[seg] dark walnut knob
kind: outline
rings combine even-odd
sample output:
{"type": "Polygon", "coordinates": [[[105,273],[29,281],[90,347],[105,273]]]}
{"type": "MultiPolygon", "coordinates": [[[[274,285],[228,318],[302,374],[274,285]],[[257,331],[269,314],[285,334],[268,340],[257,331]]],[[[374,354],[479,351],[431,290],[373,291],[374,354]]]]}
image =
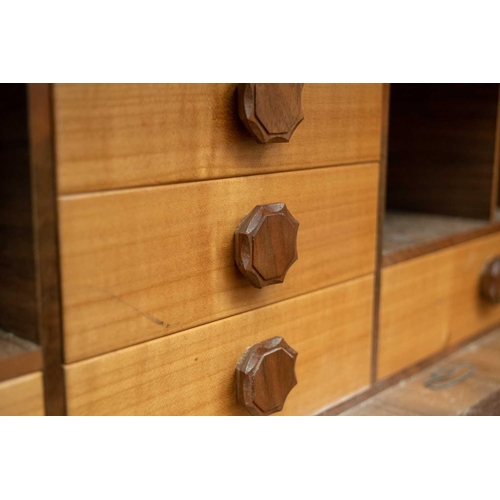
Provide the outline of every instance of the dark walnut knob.
{"type": "Polygon", "coordinates": [[[484,269],[480,281],[480,288],[481,296],[486,300],[491,303],[497,304],[500,303],[500,257],[496,257],[488,263],[484,269]]]}
{"type": "Polygon", "coordinates": [[[247,350],[239,361],[235,373],[235,386],[238,403],[242,405],[253,415],[268,415],[282,410],[289,393],[297,383],[295,372],[295,365],[297,354],[281,337],[275,337],[259,343],[247,350]]]}
{"type": "Polygon", "coordinates": [[[288,142],[297,127],[304,118],[302,109],[301,98],[303,84],[287,84],[247,83],[238,85],[238,115],[246,127],[256,140],[261,143],[288,142]]]}
{"type": "Polygon", "coordinates": [[[276,203],[256,206],[253,210],[240,224],[235,233],[235,261],[240,271],[250,282],[254,286],[258,288],[277,283],[282,283],[289,268],[297,259],[297,235],[299,223],[291,214],[284,203],[276,203]]]}

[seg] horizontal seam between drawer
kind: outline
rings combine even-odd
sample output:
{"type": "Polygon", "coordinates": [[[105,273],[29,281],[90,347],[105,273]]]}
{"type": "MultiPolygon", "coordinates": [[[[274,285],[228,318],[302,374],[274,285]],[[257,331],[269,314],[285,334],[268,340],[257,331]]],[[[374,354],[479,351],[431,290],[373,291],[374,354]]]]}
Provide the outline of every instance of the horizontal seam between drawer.
{"type": "Polygon", "coordinates": [[[58,193],[58,199],[63,200],[87,196],[98,196],[104,194],[110,194],[122,192],[130,192],[145,189],[151,189],[170,186],[174,186],[233,179],[238,179],[261,176],[287,174],[314,171],[324,169],[348,167],[365,166],[379,163],[381,159],[373,159],[360,162],[345,163],[328,165],[306,168],[258,173],[247,175],[238,175],[234,176],[210,178],[205,179],[185,180],[176,182],[152,184],[148,184],[98,190],[92,190],[79,192],[63,193],[58,193]]]}
{"type": "Polygon", "coordinates": [[[152,338],[129,345],[125,346],[93,356],[86,358],[78,359],[69,362],[63,361],[63,367],[68,367],[76,364],[83,363],[108,355],[136,347],[140,345],[160,341],[168,337],[189,332],[207,325],[234,318],[241,315],[251,313],[260,309],[289,301],[295,299],[322,291],[368,277],[374,277],[375,269],[369,273],[357,276],[306,292],[295,295],[282,300],[254,308],[232,315],[223,317],[182,330],[170,334],[152,338]]]}

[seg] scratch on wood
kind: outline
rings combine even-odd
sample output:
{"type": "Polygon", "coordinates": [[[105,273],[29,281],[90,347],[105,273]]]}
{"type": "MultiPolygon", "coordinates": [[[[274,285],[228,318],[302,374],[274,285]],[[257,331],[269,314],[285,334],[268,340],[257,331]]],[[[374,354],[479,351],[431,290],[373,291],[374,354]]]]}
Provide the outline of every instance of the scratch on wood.
{"type": "Polygon", "coordinates": [[[101,288],[93,286],[91,287],[87,287],[96,290],[103,293],[115,299],[121,303],[131,308],[143,317],[147,319],[160,326],[165,326],[167,329],[172,325],[166,324],[161,320],[149,314],[144,312],[132,304],[128,302],[119,296],[106,289],[101,288]]]}

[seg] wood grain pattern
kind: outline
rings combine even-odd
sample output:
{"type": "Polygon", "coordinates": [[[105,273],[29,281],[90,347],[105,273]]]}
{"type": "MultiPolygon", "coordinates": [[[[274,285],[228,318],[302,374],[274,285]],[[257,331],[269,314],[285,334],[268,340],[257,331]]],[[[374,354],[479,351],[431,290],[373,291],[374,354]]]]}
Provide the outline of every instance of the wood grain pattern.
{"type": "Polygon", "coordinates": [[[43,385],[42,372],[32,374],[6,381],[0,383],[0,416],[41,416],[45,414],[44,405],[43,385]]]}
{"type": "Polygon", "coordinates": [[[421,360],[445,347],[448,335],[448,323],[450,311],[451,282],[452,264],[450,255],[438,253],[428,255],[383,269],[381,280],[381,295],[378,343],[378,367],[377,378],[381,379],[421,360]]]}
{"type": "Polygon", "coordinates": [[[408,415],[439,415],[484,414],[497,408],[493,394],[497,399],[500,386],[500,330],[496,329],[488,335],[464,347],[459,351],[436,363],[410,378],[403,380],[398,384],[339,414],[349,416],[408,415]],[[471,363],[475,369],[474,374],[456,385],[439,390],[431,390],[425,387],[425,383],[433,373],[442,368],[461,362],[471,363]]]}
{"type": "Polygon", "coordinates": [[[34,342],[38,341],[33,229],[31,192],[30,187],[30,167],[26,86],[22,84],[1,84],[0,89],[0,327],[34,342]]]}
{"type": "Polygon", "coordinates": [[[495,170],[495,143],[499,88],[498,84],[393,84],[391,91],[390,132],[387,186],[387,205],[393,209],[442,214],[491,220],[492,216],[492,205],[493,193],[498,187],[493,183],[497,177],[495,170]]]}
{"type": "Polygon", "coordinates": [[[44,381],[47,415],[65,415],[65,407],[62,368],[61,296],[60,291],[59,250],[54,149],[52,90],[51,84],[28,84],[29,133],[30,137],[30,159],[33,207],[37,308],[38,332],[43,349],[44,367],[44,381]]]}
{"type": "Polygon", "coordinates": [[[236,84],[156,84],[152,85],[96,84],[56,84],[55,89],[55,117],[57,133],[58,185],[59,193],[73,193],[248,175],[379,160],[380,152],[380,122],[382,86],[378,84],[305,84],[302,96],[303,109],[308,118],[298,127],[290,144],[257,145],[239,121],[236,103],[236,84]]]}
{"type": "Polygon", "coordinates": [[[135,190],[63,197],[60,201],[60,230],[66,362],[71,362],[176,332],[372,272],[374,268],[378,166],[373,164],[256,176],[135,190]],[[285,283],[259,290],[253,288],[241,274],[234,263],[233,232],[245,215],[257,204],[272,203],[282,199],[301,224],[298,239],[299,259],[288,272],[285,283]]]}
{"type": "Polygon", "coordinates": [[[432,354],[448,345],[459,342],[476,333],[500,322],[500,306],[486,301],[480,295],[480,279],[484,268],[488,262],[500,252],[500,234],[494,234],[461,244],[456,246],[385,268],[382,273],[382,278],[379,343],[379,364],[378,379],[383,378],[432,354]]]}
{"type": "Polygon", "coordinates": [[[304,118],[301,100],[302,89],[304,84],[282,83],[247,83],[238,85],[238,113],[242,122],[250,133],[259,143],[266,144],[277,142],[288,142],[297,127],[304,118]]]}
{"type": "Polygon", "coordinates": [[[27,340],[17,337],[12,334],[0,330],[0,382],[9,379],[15,378],[41,370],[43,366],[41,347],[27,340]]]}
{"type": "Polygon", "coordinates": [[[383,245],[384,223],[386,208],[386,187],[389,126],[390,96],[391,84],[383,84],[382,112],[381,117],[381,154],[378,193],[377,220],[376,257],[374,295],[374,309],[376,312],[373,316],[372,345],[371,379],[372,385],[376,382],[378,355],[378,341],[380,300],[381,274],[383,254],[383,245]]]}
{"type": "Polygon", "coordinates": [[[104,415],[117,414],[140,415],[243,415],[248,413],[237,402],[234,392],[234,370],[243,351],[256,343],[274,336],[284,336],[299,354],[296,364],[297,386],[289,393],[284,410],[278,415],[295,415],[314,414],[351,393],[361,390],[369,384],[373,291],[373,277],[367,276],[349,282],[288,300],[190,330],[70,365],[65,367],[69,415],[104,415]]]}
{"type": "Polygon", "coordinates": [[[297,235],[299,223],[291,214],[284,203],[276,203],[256,206],[241,223],[235,232],[234,244],[235,250],[235,261],[240,271],[256,288],[262,288],[269,285],[283,283],[287,272],[292,264],[297,260],[297,235]]]}
{"type": "Polygon", "coordinates": [[[384,222],[382,267],[385,267],[446,248],[490,234],[500,232],[500,221],[491,222],[467,218],[408,212],[387,211],[384,222]]]}
{"type": "Polygon", "coordinates": [[[449,356],[474,343],[488,336],[498,328],[496,324],[483,330],[464,340],[448,345],[437,353],[403,369],[396,373],[383,379],[375,381],[370,387],[334,405],[320,414],[323,416],[334,416],[339,415],[380,393],[415,375],[440,362],[449,356]]]}
{"type": "Polygon", "coordinates": [[[251,414],[257,416],[267,416],[283,410],[287,396],[297,383],[295,372],[295,365],[298,353],[286,343],[282,337],[274,337],[258,343],[246,350],[238,362],[235,372],[235,393],[237,401],[251,414]]]}
{"type": "Polygon", "coordinates": [[[450,333],[448,341],[452,344],[465,339],[478,331],[500,322],[500,305],[489,303],[481,297],[479,287],[481,274],[486,265],[496,256],[500,254],[500,234],[495,234],[457,246],[453,251],[453,272],[452,305],[450,321],[450,333]]]}

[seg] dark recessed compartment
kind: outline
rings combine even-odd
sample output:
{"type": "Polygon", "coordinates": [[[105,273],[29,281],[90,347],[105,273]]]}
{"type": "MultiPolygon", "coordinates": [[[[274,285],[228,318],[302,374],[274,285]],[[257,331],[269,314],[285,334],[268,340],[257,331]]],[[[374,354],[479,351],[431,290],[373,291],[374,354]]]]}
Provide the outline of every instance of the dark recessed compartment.
{"type": "Polygon", "coordinates": [[[27,89],[25,84],[0,84],[0,91],[0,381],[41,369],[41,355],[38,336],[34,238],[31,187],[29,141],[27,103],[27,89]]]}
{"type": "Polygon", "coordinates": [[[37,330],[33,223],[30,178],[29,145],[26,84],[0,84],[0,328],[35,342],[37,341],[37,330]]]}
{"type": "Polygon", "coordinates": [[[383,252],[385,265],[445,247],[495,230],[498,189],[498,128],[499,84],[393,84],[391,88],[387,171],[386,212],[383,240],[383,252]]]}

